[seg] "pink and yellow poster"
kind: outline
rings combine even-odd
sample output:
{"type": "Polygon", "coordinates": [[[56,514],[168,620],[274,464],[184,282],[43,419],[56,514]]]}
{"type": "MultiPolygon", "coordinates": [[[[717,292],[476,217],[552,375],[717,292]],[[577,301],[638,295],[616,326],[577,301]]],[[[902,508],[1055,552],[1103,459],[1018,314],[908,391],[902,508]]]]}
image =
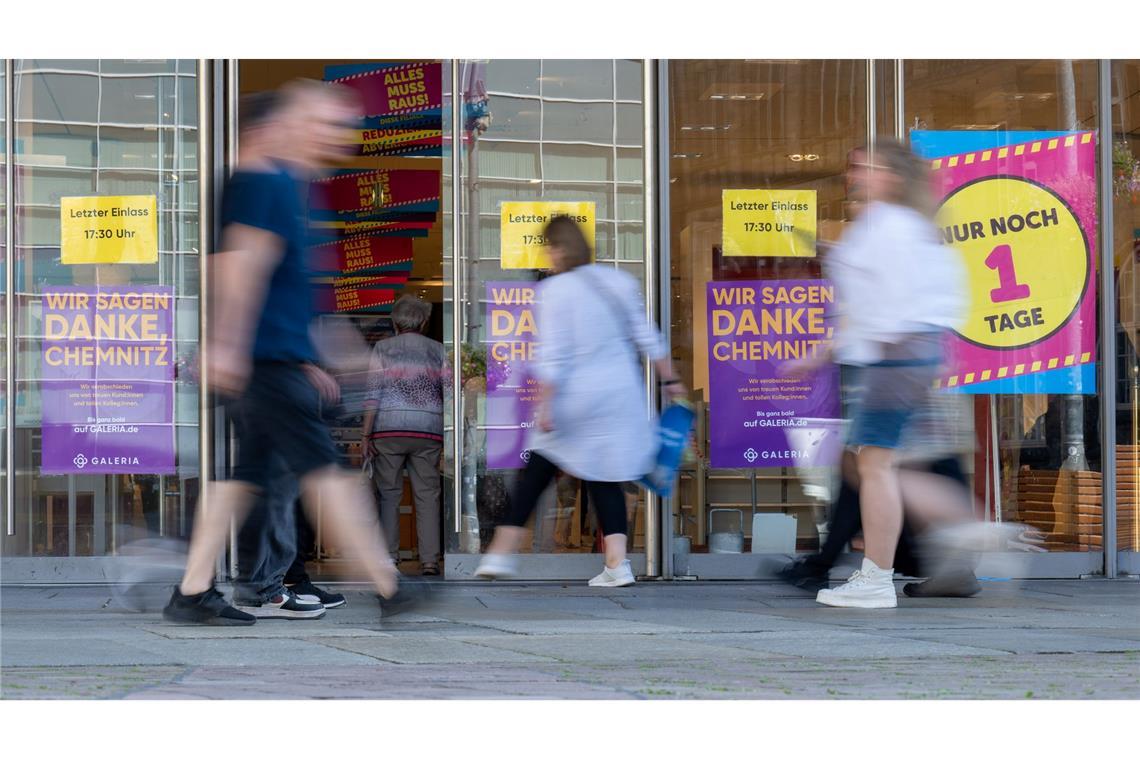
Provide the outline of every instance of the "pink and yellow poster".
{"type": "MultiPolygon", "coordinates": [[[[989,145],[978,144],[957,153],[929,148],[938,141],[923,137],[954,133],[913,133],[917,149],[932,160],[930,165],[941,200],[937,221],[944,240],[962,253],[968,272],[970,307],[964,323],[950,339],[948,370],[939,385],[968,393],[1095,393],[1096,329],[1096,143],[1092,132],[1038,134],[1029,139],[989,145]]],[[[942,146],[956,145],[946,137],[942,146]]],[[[1003,133],[1016,140],[1018,133],[1003,133]]]]}

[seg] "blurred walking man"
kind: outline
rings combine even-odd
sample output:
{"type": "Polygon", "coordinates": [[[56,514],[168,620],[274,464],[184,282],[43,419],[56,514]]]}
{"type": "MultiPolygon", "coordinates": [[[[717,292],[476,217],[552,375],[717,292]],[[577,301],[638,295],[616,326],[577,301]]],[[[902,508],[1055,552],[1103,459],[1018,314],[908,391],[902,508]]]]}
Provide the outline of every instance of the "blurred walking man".
{"type": "Polygon", "coordinates": [[[383,600],[397,596],[397,572],[385,550],[369,494],[356,476],[342,470],[329,430],[321,417],[321,406],[339,400],[339,386],[320,366],[308,332],[315,313],[305,261],[307,236],[304,197],[306,184],[321,170],[337,163],[350,147],[351,134],[359,121],[359,105],[349,90],[310,81],[297,81],[283,87],[274,126],[288,152],[250,161],[236,171],[227,188],[223,213],[222,252],[212,257],[212,291],[216,307],[206,357],[206,373],[218,393],[234,402],[240,423],[238,465],[232,481],[210,484],[206,508],[198,510],[184,576],[163,613],[166,620],[217,625],[250,625],[256,618],[229,605],[213,583],[213,569],[232,519],[243,520],[257,493],[266,491],[279,459],[300,484],[302,500],[310,515],[320,502],[331,542],[358,561],[383,600]]]}

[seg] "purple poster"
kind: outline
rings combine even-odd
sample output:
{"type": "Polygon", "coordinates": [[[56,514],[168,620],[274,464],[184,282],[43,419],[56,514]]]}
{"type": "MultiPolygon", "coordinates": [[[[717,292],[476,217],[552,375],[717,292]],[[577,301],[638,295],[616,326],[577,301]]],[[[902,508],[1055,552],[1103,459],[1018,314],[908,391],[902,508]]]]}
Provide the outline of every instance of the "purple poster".
{"type": "Polygon", "coordinates": [[[499,281],[486,283],[487,306],[486,355],[486,428],[487,468],[492,469],[517,469],[525,465],[527,430],[533,425],[537,407],[537,383],[529,374],[536,338],[535,315],[535,285],[523,282],[499,281]]]}
{"type": "Polygon", "coordinates": [[[824,318],[834,299],[834,287],[825,280],[711,281],[707,286],[709,371],[710,383],[710,464],[718,468],[772,467],[810,464],[817,453],[802,446],[799,430],[818,427],[822,421],[839,417],[839,370],[832,364],[814,375],[800,379],[787,378],[780,370],[786,362],[815,355],[830,340],[831,330],[824,318]]]}
{"type": "Polygon", "coordinates": [[[42,392],[43,404],[42,437],[43,443],[42,472],[46,474],[111,473],[169,474],[174,472],[174,427],[173,292],[168,286],[118,286],[46,287],[43,293],[42,392]]]}

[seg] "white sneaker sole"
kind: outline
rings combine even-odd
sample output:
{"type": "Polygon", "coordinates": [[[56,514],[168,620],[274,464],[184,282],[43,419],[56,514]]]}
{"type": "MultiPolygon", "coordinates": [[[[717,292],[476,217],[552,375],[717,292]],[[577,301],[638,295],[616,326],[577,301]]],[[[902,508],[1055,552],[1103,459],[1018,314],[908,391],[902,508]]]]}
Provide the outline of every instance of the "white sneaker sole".
{"type": "Polygon", "coordinates": [[[245,612],[259,619],[317,619],[321,618],[326,614],[326,610],[323,606],[320,610],[307,611],[297,611],[285,610],[280,608],[270,607],[237,606],[238,610],[245,612]]]}
{"type": "Polygon", "coordinates": [[[889,598],[885,597],[879,598],[856,598],[839,595],[828,589],[822,589],[817,594],[816,601],[827,606],[847,608],[876,609],[897,608],[897,596],[889,598]]]}
{"type": "Polygon", "coordinates": [[[517,576],[517,568],[509,565],[497,564],[481,564],[472,575],[476,578],[487,580],[508,579],[517,576]]]}
{"type": "Polygon", "coordinates": [[[593,587],[625,587],[633,585],[637,582],[632,577],[631,579],[625,580],[616,579],[611,581],[591,579],[588,583],[588,586],[593,587]]]}

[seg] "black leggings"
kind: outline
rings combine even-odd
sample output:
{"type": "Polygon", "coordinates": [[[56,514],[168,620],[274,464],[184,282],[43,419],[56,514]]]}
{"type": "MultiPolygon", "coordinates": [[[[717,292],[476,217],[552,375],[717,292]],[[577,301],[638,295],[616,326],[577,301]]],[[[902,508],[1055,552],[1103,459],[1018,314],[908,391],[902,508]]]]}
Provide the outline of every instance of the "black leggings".
{"type": "MultiPolygon", "coordinates": [[[[535,452],[531,452],[530,457],[517,482],[505,524],[517,527],[523,527],[533,512],[542,494],[556,476],[558,468],[548,460],[535,452]]],[[[627,534],[628,524],[625,499],[620,483],[586,481],[589,497],[595,508],[604,535],[627,534]]]]}

